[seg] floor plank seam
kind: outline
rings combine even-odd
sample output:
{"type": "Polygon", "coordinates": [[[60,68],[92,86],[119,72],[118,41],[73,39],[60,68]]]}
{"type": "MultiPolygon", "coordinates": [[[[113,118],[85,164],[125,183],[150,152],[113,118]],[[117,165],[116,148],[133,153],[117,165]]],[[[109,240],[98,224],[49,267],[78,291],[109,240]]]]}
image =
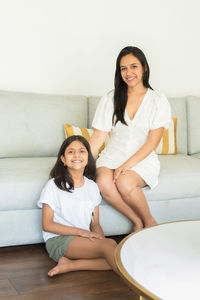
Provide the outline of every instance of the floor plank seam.
{"type": "Polygon", "coordinates": [[[18,296],[20,294],[18,290],[16,289],[11,280],[13,279],[8,279],[11,286],[16,292],[18,296]]]}

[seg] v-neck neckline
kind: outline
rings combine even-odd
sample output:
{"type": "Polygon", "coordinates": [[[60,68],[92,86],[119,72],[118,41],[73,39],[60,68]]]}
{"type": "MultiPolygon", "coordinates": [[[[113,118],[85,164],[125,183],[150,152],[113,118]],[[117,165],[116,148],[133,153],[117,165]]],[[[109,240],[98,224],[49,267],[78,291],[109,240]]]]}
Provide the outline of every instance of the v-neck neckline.
{"type": "Polygon", "coordinates": [[[126,107],[125,110],[125,115],[130,123],[134,123],[134,122],[136,118],[140,113],[147,97],[148,91],[149,93],[149,88],[148,88],[143,98],[141,103],[136,112],[133,118],[131,120],[127,112],[126,107]]]}

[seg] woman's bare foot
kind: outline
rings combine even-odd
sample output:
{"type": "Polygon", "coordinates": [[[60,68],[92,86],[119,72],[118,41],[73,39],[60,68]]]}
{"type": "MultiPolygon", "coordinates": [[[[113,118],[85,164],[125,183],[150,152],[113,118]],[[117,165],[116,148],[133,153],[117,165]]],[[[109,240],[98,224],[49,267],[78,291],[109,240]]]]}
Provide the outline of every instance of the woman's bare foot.
{"type": "Polygon", "coordinates": [[[65,257],[61,257],[59,260],[57,265],[48,272],[48,276],[52,277],[58,274],[65,273],[70,271],[71,260],[65,257]]]}
{"type": "Polygon", "coordinates": [[[134,223],[133,227],[132,228],[132,232],[137,232],[141,230],[142,228],[143,230],[143,223],[141,222],[142,223],[138,222],[140,223],[134,223]]]}
{"type": "Polygon", "coordinates": [[[157,223],[153,217],[147,222],[146,221],[144,225],[146,225],[144,227],[146,228],[151,227],[157,225],[157,223]]]}

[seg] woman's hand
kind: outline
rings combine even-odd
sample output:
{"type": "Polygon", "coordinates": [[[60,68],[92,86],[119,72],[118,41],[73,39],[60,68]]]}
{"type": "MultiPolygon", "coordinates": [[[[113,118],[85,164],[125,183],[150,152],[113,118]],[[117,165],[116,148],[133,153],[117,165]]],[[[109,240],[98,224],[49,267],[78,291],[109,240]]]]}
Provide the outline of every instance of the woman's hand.
{"type": "Polygon", "coordinates": [[[152,130],[150,130],[148,138],[145,144],[132,156],[123,164],[116,169],[115,169],[113,177],[113,182],[116,183],[116,181],[120,175],[121,174],[125,174],[127,170],[128,170],[146,158],[159,144],[163,134],[164,128],[162,127],[152,130]]]}
{"type": "Polygon", "coordinates": [[[116,169],[115,168],[114,173],[113,178],[114,176],[113,181],[115,184],[116,182],[116,181],[120,175],[121,174],[125,174],[127,170],[128,170],[132,167],[131,166],[128,162],[126,162],[120,166],[116,169]]]}
{"type": "Polygon", "coordinates": [[[102,237],[102,235],[98,233],[94,232],[81,229],[80,228],[79,235],[79,236],[87,238],[91,240],[92,241],[94,241],[94,239],[102,239],[105,237],[102,237]]]}

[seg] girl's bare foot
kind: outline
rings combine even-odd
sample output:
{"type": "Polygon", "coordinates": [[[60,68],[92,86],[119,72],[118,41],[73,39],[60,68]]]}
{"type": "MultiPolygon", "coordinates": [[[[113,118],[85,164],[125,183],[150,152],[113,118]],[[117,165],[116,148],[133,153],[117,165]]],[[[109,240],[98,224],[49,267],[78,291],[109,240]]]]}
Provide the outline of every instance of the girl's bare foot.
{"type": "Polygon", "coordinates": [[[61,257],[59,260],[57,265],[48,272],[48,276],[52,277],[58,274],[65,273],[70,271],[70,267],[71,263],[70,259],[69,259],[65,257],[61,257]]]}

